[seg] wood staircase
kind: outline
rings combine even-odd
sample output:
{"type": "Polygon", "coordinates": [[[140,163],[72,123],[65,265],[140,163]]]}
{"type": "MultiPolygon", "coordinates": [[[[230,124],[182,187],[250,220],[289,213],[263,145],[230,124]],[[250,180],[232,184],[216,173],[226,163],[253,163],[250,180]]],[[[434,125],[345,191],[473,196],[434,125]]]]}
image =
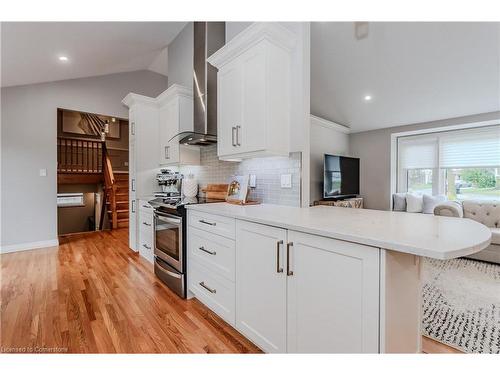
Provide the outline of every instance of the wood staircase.
{"type": "MultiPolygon", "coordinates": [[[[112,229],[125,228],[129,226],[129,176],[128,172],[113,172],[111,162],[104,145],[104,167],[103,169],[105,185],[105,210],[108,215],[110,225],[112,229]]],[[[103,216],[104,210],[101,215],[101,218],[103,216]]]]}

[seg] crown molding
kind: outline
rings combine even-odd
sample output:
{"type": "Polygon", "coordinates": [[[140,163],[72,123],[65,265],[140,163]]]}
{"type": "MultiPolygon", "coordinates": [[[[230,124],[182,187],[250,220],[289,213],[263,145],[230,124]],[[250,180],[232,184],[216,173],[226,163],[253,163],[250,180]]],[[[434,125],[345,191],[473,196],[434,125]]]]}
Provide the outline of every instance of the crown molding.
{"type": "Polygon", "coordinates": [[[168,89],[163,92],[155,99],[158,105],[161,105],[170,100],[174,97],[177,96],[183,96],[187,98],[192,99],[193,97],[193,90],[190,88],[180,85],[176,84],[172,84],[168,89]]]}
{"type": "Polygon", "coordinates": [[[327,120],[317,116],[311,114],[310,117],[310,121],[311,125],[322,126],[322,127],[341,132],[346,134],[350,134],[351,133],[351,129],[346,126],[327,120]]]}
{"type": "Polygon", "coordinates": [[[156,99],[142,95],[133,93],[130,93],[126,95],[126,96],[122,101],[122,103],[126,106],[130,108],[132,106],[136,104],[156,105],[156,99]]]}
{"type": "Polygon", "coordinates": [[[290,53],[296,44],[296,35],[287,28],[276,22],[256,22],[251,25],[242,31],[220,49],[209,57],[207,61],[216,68],[219,68],[226,64],[245,51],[262,41],[265,40],[276,46],[285,50],[290,53]]]}

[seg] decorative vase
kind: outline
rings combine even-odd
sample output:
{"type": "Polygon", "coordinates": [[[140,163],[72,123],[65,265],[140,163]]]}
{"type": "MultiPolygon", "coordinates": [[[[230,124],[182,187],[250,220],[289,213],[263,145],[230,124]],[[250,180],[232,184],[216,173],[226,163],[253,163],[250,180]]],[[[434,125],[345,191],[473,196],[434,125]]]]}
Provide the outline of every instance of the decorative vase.
{"type": "Polygon", "coordinates": [[[183,179],[182,184],[182,193],[185,197],[190,198],[196,197],[198,192],[198,185],[197,181],[194,177],[193,175],[189,175],[188,177],[183,179]]]}

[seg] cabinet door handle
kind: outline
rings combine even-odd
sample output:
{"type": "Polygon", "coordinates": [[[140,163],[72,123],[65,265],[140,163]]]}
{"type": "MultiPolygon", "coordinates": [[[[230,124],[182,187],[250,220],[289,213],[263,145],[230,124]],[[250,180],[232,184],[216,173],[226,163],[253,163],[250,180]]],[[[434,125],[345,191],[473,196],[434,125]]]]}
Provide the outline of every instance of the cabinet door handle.
{"type": "Polygon", "coordinates": [[[145,222],[142,223],[142,224],[147,226],[151,226],[152,224],[145,222]]]}
{"type": "Polygon", "coordinates": [[[143,208],[148,208],[148,209],[152,207],[147,205],[142,205],[143,208]]]}
{"type": "Polygon", "coordinates": [[[294,274],[292,270],[290,270],[290,247],[294,246],[293,245],[293,242],[288,242],[287,245],[287,274],[288,276],[292,276],[294,274]]]}
{"type": "Polygon", "coordinates": [[[276,246],[276,267],[276,272],[278,273],[282,273],[284,268],[280,267],[280,245],[284,244],[283,243],[283,240],[278,240],[276,246]]]}
{"type": "Polygon", "coordinates": [[[205,284],[203,281],[199,283],[200,286],[207,290],[211,293],[215,294],[216,293],[216,289],[213,289],[205,285],[205,284]]]}
{"type": "Polygon", "coordinates": [[[216,252],[215,251],[211,251],[206,249],[202,246],[198,248],[200,249],[198,250],[200,250],[207,253],[211,255],[216,255],[216,252]]]}
{"type": "Polygon", "coordinates": [[[149,250],[151,249],[151,247],[145,244],[143,244],[143,247],[149,250]]]}
{"type": "Polygon", "coordinates": [[[237,146],[241,146],[240,139],[240,132],[241,126],[237,125],[239,126],[236,126],[236,144],[237,146]]]}
{"type": "Polygon", "coordinates": [[[165,159],[170,159],[169,152],[169,150],[170,146],[165,146],[164,149],[165,155],[165,159]]]}
{"type": "Polygon", "coordinates": [[[135,183],[135,179],[132,179],[131,182],[131,188],[132,192],[135,192],[136,188],[135,183]]]}
{"type": "Polygon", "coordinates": [[[131,122],[131,134],[134,135],[135,135],[135,122],[131,122]]]}
{"type": "Polygon", "coordinates": [[[235,135],[236,133],[236,127],[232,127],[232,146],[235,147],[236,147],[235,135]]]}
{"type": "Polygon", "coordinates": [[[202,219],[200,220],[199,221],[199,222],[207,225],[216,226],[216,223],[214,222],[209,222],[202,219]]]}

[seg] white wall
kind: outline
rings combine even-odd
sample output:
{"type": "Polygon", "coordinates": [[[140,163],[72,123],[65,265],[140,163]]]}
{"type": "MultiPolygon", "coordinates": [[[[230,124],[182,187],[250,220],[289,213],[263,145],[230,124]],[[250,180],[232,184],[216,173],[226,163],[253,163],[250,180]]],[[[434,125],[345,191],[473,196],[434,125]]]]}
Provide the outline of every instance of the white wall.
{"type": "Polygon", "coordinates": [[[57,159],[56,148],[57,126],[57,108],[63,108],[128,118],[128,109],[121,104],[123,97],[131,91],[140,94],[154,97],[166,89],[168,80],[165,76],[149,71],[136,71],[102,76],[5,88],[1,88],[1,172],[2,176],[1,187],[1,243],[3,252],[6,248],[14,248],[22,244],[57,240],[57,209],[56,204],[57,182],[57,159]],[[43,168],[47,169],[47,177],[40,177],[38,171],[43,168]]]}
{"type": "Polygon", "coordinates": [[[189,22],[181,31],[173,41],[168,45],[168,85],[177,84],[187,87],[192,88],[193,84],[193,61],[194,35],[193,22],[189,22]]]}
{"type": "Polygon", "coordinates": [[[348,129],[341,126],[319,118],[311,117],[310,142],[310,203],[323,198],[323,162],[324,154],[329,154],[349,156],[349,138],[348,129]]]}

